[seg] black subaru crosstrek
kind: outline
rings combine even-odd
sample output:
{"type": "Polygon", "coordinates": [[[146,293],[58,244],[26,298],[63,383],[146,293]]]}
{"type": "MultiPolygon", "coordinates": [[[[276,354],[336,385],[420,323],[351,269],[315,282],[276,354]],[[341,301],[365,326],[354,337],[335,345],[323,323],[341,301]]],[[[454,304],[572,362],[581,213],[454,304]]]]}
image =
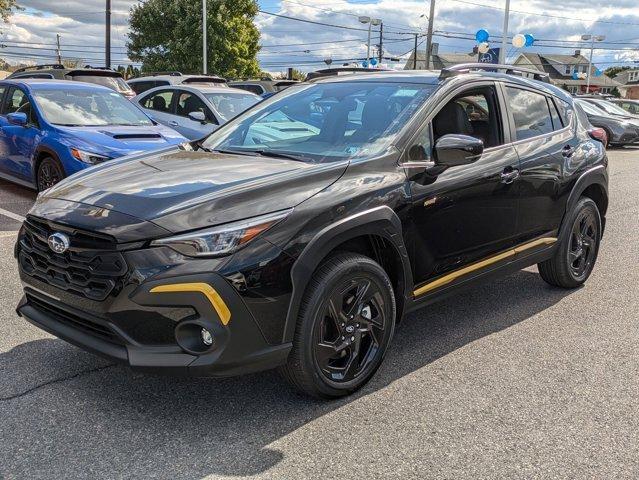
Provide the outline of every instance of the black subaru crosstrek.
{"type": "Polygon", "coordinates": [[[576,288],[588,279],[596,261],[608,203],[607,159],[603,145],[567,93],[514,67],[467,65],[436,72],[384,72],[330,77],[296,85],[246,111],[203,140],[172,149],[122,158],[76,174],[40,195],[22,227],[15,250],[25,294],[16,311],[33,324],[80,347],[140,369],[196,376],[226,376],[278,367],[290,382],[312,396],[335,397],[353,392],[369,380],[381,364],[398,322],[410,311],[478,283],[537,263],[543,280],[558,287],[576,288]]]}

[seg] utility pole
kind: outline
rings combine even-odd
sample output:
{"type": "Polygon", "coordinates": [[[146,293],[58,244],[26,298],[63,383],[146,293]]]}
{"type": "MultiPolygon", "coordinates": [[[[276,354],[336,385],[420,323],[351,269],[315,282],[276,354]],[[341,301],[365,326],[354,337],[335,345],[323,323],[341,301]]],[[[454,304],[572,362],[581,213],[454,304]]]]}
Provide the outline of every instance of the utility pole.
{"type": "Polygon", "coordinates": [[[206,0],[202,0],[203,23],[203,74],[206,75],[208,70],[207,60],[207,7],[206,0]]]}
{"type": "Polygon", "coordinates": [[[587,75],[587,84],[586,93],[589,93],[590,87],[592,67],[592,63],[594,47],[595,42],[600,42],[606,39],[605,35],[593,35],[589,34],[587,35],[582,35],[582,40],[586,41],[590,40],[591,42],[589,59],[589,63],[587,75]]]}
{"type": "Polygon", "coordinates": [[[435,11],[435,0],[430,0],[430,10],[428,20],[427,38],[426,53],[426,70],[430,70],[430,65],[432,46],[433,27],[435,11]]]}
{"type": "Polygon", "coordinates": [[[510,0],[506,0],[503,25],[501,46],[499,57],[499,64],[506,64],[506,50],[508,31],[509,16],[510,4],[510,0]]]}
{"type": "Polygon", "coordinates": [[[379,38],[379,44],[378,59],[378,63],[381,64],[382,63],[383,55],[383,22],[380,23],[379,38]]]}
{"type": "Polygon", "coordinates": [[[414,34],[414,52],[413,54],[414,58],[413,65],[413,69],[416,70],[417,68],[417,56],[418,38],[418,34],[414,34]]]}
{"type": "Polygon", "coordinates": [[[111,0],[106,0],[106,19],[105,45],[105,68],[111,68],[111,0]]]}
{"type": "Polygon", "coordinates": [[[57,56],[58,64],[61,65],[62,63],[61,53],[60,38],[61,38],[60,34],[57,34],[57,38],[56,42],[57,48],[56,53],[57,51],[57,56]]]}

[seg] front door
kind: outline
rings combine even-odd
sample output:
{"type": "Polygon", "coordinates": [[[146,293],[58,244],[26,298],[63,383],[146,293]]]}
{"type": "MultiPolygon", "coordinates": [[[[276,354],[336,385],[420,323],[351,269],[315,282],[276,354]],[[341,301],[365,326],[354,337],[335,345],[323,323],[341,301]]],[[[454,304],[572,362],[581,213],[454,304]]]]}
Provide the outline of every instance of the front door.
{"type": "Polygon", "coordinates": [[[443,171],[415,175],[408,171],[412,199],[413,236],[413,274],[416,285],[425,285],[508,250],[514,245],[519,201],[518,157],[513,146],[507,143],[509,135],[503,113],[503,99],[494,84],[483,84],[455,92],[454,97],[445,103],[431,121],[416,136],[410,144],[421,144],[431,157],[434,143],[443,136],[449,134],[465,134],[483,139],[485,150],[481,157],[472,164],[451,167],[443,171]]]}

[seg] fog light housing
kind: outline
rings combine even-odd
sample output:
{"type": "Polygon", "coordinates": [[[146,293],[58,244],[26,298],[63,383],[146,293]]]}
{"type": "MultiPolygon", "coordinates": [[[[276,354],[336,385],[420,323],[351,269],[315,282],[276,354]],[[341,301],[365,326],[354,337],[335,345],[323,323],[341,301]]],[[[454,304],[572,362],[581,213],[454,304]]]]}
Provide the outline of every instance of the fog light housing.
{"type": "Polygon", "coordinates": [[[202,327],[201,332],[201,338],[203,343],[207,346],[211,346],[213,343],[213,337],[210,331],[202,327]]]}

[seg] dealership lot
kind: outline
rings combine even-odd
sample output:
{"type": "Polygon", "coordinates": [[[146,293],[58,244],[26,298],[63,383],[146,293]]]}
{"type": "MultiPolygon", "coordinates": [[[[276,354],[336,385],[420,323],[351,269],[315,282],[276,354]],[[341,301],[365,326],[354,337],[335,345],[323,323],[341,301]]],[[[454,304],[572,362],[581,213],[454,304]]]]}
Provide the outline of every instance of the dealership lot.
{"type": "Polygon", "coordinates": [[[312,401],[295,393],[273,372],[229,379],[175,379],[137,374],[93,356],[48,335],[15,316],[14,308],[21,295],[12,249],[19,216],[25,214],[34,198],[33,192],[0,182],[0,268],[5,274],[0,289],[0,478],[171,478],[186,479],[232,477],[289,478],[386,478],[399,474],[423,478],[601,478],[636,477],[639,473],[639,419],[635,412],[639,389],[639,283],[637,235],[639,229],[639,150],[611,150],[610,203],[607,229],[596,269],[584,288],[570,292],[547,287],[532,268],[409,315],[397,332],[387,358],[378,375],[357,395],[334,402],[312,401]]]}

